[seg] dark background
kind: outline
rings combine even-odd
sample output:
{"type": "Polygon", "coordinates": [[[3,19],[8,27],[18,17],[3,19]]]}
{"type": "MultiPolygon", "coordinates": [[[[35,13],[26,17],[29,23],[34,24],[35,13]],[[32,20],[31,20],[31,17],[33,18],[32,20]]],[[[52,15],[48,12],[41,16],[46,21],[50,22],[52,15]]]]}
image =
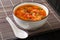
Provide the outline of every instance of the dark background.
{"type": "Polygon", "coordinates": [[[54,8],[56,12],[58,12],[59,17],[60,15],[60,0],[47,0],[50,5],[54,8]]]}

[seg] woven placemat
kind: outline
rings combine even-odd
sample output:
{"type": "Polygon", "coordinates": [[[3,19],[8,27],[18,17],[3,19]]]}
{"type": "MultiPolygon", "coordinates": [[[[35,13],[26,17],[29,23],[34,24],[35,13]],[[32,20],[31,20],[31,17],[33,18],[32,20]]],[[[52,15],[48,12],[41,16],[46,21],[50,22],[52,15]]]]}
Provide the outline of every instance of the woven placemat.
{"type": "MultiPolygon", "coordinates": [[[[16,38],[9,24],[6,20],[5,18],[6,16],[5,16],[5,13],[1,3],[2,1],[3,5],[7,13],[7,12],[9,17],[13,20],[14,23],[17,25],[13,19],[13,17],[12,17],[12,10],[13,10],[13,6],[19,3],[21,3],[21,2],[31,1],[31,0],[2,0],[0,1],[0,33],[1,35],[0,35],[0,40],[7,40],[7,39],[16,38]]],[[[60,28],[60,16],[58,16],[58,14],[54,10],[48,3],[46,0],[34,0],[34,2],[37,2],[42,4],[45,5],[49,9],[49,16],[48,17],[47,23],[39,29],[33,32],[30,32],[28,31],[29,35],[34,35],[38,33],[42,33],[42,32],[45,32],[51,30],[57,29],[60,28]]],[[[32,1],[33,1],[33,0],[32,1]]]]}

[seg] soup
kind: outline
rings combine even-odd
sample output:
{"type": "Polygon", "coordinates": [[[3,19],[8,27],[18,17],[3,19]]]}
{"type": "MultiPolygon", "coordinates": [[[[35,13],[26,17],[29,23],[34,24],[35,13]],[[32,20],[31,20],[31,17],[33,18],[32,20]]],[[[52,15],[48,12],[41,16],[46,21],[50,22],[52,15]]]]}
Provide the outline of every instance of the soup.
{"type": "Polygon", "coordinates": [[[27,21],[36,21],[44,19],[46,17],[46,13],[44,9],[38,6],[29,4],[24,5],[20,6],[17,8],[16,9],[14,12],[15,16],[19,18],[20,19],[27,21]]]}

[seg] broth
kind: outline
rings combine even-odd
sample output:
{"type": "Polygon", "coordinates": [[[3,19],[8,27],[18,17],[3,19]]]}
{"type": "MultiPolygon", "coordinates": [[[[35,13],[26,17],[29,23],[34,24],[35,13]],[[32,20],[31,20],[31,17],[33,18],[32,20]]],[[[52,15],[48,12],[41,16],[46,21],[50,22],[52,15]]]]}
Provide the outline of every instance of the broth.
{"type": "Polygon", "coordinates": [[[20,6],[17,8],[16,9],[14,12],[15,16],[19,18],[20,19],[27,21],[36,21],[44,19],[46,17],[46,13],[44,9],[38,6],[29,4],[24,5],[20,6]]]}

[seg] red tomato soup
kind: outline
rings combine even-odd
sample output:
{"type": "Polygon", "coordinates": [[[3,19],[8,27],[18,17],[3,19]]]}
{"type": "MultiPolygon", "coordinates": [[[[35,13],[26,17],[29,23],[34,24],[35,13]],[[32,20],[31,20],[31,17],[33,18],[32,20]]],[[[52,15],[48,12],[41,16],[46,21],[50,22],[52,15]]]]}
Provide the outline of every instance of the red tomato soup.
{"type": "Polygon", "coordinates": [[[24,5],[20,6],[17,8],[16,9],[14,12],[15,16],[19,18],[20,19],[28,21],[36,21],[44,19],[46,17],[46,13],[45,10],[38,6],[29,4],[24,5]]]}

